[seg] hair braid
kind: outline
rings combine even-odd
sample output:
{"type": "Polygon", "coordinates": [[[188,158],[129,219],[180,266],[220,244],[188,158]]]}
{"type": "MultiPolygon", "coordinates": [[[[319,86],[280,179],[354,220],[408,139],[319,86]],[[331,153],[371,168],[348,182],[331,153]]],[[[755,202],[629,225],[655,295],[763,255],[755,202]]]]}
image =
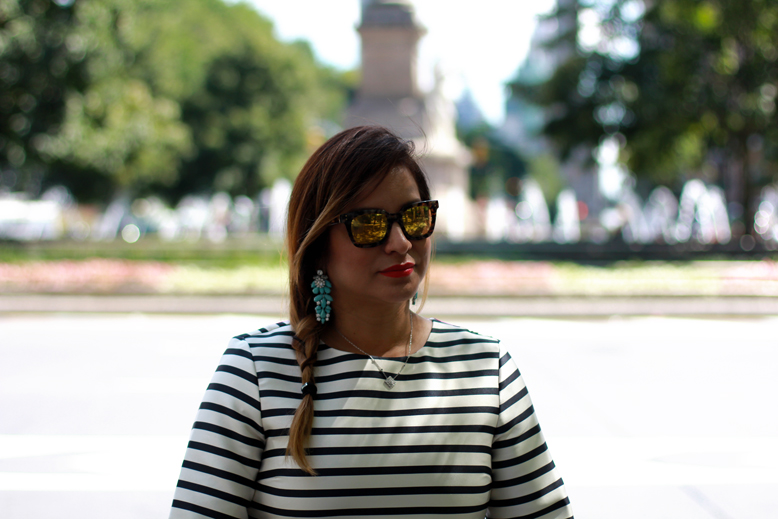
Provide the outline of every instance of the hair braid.
{"type": "MultiPolygon", "coordinates": [[[[315,384],[314,370],[322,328],[313,315],[309,313],[295,324],[295,336],[293,344],[296,352],[297,361],[300,367],[302,383],[315,384]]],[[[295,412],[289,432],[289,441],[287,447],[286,455],[292,457],[302,469],[310,474],[315,475],[314,471],[307,459],[306,452],[306,443],[311,434],[314,412],[314,395],[308,394],[303,396],[302,401],[295,412]]]]}

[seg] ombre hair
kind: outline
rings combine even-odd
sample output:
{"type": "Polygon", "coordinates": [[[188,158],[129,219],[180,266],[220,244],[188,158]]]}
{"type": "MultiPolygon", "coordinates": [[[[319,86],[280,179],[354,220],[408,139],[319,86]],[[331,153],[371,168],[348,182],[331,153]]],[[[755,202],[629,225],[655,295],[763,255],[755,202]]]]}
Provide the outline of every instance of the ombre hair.
{"type": "MultiPolygon", "coordinates": [[[[368,194],[395,168],[406,168],[415,178],[422,201],[430,198],[430,189],[426,178],[414,154],[415,150],[413,143],[402,139],[385,128],[373,126],[361,126],[345,130],[332,137],[314,152],[302,169],[294,184],[289,204],[286,236],[289,266],[290,321],[295,334],[293,345],[301,371],[302,383],[314,384],[314,366],[321,337],[328,324],[316,321],[311,283],[317,269],[322,268],[327,254],[327,239],[330,222],[350,209],[355,201],[368,194]]],[[[316,474],[306,458],[306,444],[311,433],[314,411],[314,395],[306,394],[296,410],[289,432],[289,440],[286,453],[304,470],[310,474],[316,474]]]]}

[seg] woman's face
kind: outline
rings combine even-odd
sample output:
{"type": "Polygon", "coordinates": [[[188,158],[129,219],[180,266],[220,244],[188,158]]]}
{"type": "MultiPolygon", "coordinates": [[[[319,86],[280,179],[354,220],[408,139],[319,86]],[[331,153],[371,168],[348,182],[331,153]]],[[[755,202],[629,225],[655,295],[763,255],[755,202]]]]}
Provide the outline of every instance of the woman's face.
{"type": "MultiPolygon", "coordinates": [[[[353,245],[344,224],[335,225],[330,229],[326,271],[332,283],[334,304],[359,305],[374,303],[400,303],[409,301],[417,291],[426,273],[430,256],[430,238],[409,241],[396,221],[391,226],[388,237],[384,243],[372,248],[360,248],[353,245]]],[[[390,213],[398,213],[405,204],[421,200],[418,186],[410,171],[403,167],[394,169],[369,193],[347,208],[346,212],[362,209],[383,209],[390,213]]]]}

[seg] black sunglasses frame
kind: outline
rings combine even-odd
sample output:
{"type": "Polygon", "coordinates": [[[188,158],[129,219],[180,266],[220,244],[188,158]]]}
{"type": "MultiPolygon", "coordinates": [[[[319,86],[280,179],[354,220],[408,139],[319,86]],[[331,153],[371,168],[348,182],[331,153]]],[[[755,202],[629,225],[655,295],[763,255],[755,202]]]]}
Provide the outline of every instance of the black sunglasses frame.
{"type": "Polygon", "coordinates": [[[394,222],[397,222],[406,238],[410,240],[421,240],[430,237],[435,229],[436,215],[439,204],[437,200],[426,200],[424,201],[412,202],[402,207],[400,212],[396,213],[389,213],[382,209],[361,209],[341,215],[333,220],[329,225],[336,225],[341,223],[345,223],[349,237],[353,245],[359,248],[370,248],[378,246],[382,244],[387,240],[394,222]],[[372,243],[360,244],[356,242],[352,234],[351,223],[354,218],[364,214],[382,214],[386,215],[387,221],[387,226],[386,231],[382,239],[377,242],[372,243]],[[414,237],[408,234],[403,224],[402,219],[403,213],[409,209],[423,205],[428,206],[431,214],[431,223],[429,231],[423,235],[414,237]]]}

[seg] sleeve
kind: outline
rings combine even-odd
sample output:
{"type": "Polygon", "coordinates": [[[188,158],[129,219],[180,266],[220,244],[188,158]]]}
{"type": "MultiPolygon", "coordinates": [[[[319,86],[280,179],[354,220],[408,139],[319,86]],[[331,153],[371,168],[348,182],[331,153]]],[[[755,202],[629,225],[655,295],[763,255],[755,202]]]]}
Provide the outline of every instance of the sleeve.
{"type": "Polygon", "coordinates": [[[207,389],[192,429],[175,494],[169,519],[214,518],[248,518],[248,509],[254,496],[254,483],[256,479],[265,442],[265,436],[261,424],[261,409],[256,369],[248,343],[236,337],[230,343],[207,389]]]}
{"type": "Polygon", "coordinates": [[[521,518],[530,519],[571,519],[573,515],[562,479],[558,474],[536,417],[530,397],[521,375],[509,353],[501,347],[500,353],[499,380],[500,414],[492,448],[492,488],[487,517],[495,519],[521,518]]]}

